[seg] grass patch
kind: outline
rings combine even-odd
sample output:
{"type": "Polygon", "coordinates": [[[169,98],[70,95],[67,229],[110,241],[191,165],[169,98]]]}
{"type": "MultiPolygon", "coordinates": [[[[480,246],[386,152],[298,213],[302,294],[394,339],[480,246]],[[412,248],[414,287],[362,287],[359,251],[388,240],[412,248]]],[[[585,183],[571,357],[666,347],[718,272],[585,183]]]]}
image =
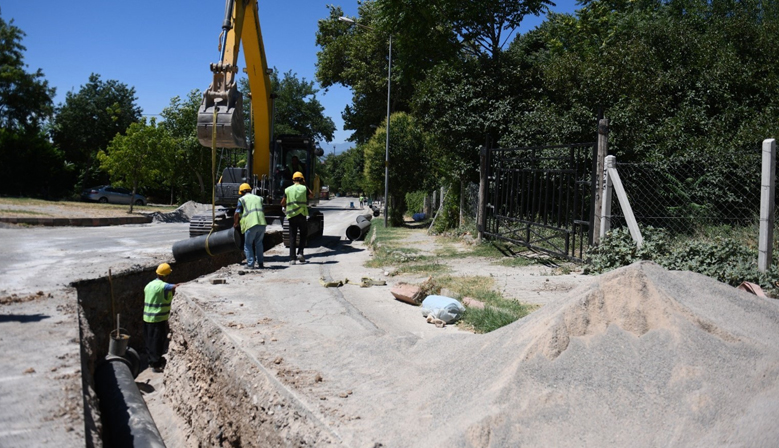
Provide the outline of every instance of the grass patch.
{"type": "Polygon", "coordinates": [[[512,323],[527,315],[532,311],[529,306],[520,303],[516,301],[502,299],[499,303],[495,303],[487,306],[483,309],[469,308],[466,311],[461,320],[461,324],[477,333],[487,333],[512,323]]]}
{"type": "Polygon", "coordinates": [[[0,215],[26,215],[47,216],[51,216],[48,214],[29,210],[17,209],[0,209],[0,215]]]}
{"type": "Polygon", "coordinates": [[[450,276],[444,276],[436,279],[436,283],[442,287],[450,290],[460,300],[466,296],[476,299],[485,303],[485,309],[468,308],[460,322],[464,327],[472,329],[475,333],[487,333],[514,322],[525,316],[534,310],[533,306],[526,305],[514,300],[503,298],[501,294],[493,289],[494,285],[494,278],[482,276],[454,277],[450,276]]]}
{"type": "Polygon", "coordinates": [[[412,274],[427,275],[440,274],[448,272],[451,270],[447,265],[439,263],[424,263],[422,264],[410,264],[399,267],[394,273],[394,275],[405,274],[412,274]]]}

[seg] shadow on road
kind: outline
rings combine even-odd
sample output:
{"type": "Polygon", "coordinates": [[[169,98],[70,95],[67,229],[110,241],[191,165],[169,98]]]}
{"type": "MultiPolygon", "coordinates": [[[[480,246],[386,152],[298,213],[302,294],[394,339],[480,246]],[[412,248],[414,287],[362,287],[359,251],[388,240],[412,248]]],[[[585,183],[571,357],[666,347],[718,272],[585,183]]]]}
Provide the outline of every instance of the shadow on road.
{"type": "Polygon", "coordinates": [[[7,322],[16,321],[21,323],[38,322],[44,319],[50,318],[52,316],[40,314],[24,315],[10,314],[5,315],[0,315],[0,323],[7,322]]]}

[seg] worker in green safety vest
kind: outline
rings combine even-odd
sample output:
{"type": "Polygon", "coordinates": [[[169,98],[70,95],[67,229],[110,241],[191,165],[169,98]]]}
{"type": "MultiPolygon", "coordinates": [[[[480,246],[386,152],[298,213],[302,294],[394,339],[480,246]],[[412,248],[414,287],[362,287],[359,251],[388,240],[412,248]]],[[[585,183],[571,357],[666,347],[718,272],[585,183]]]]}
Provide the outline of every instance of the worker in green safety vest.
{"type": "Polygon", "coordinates": [[[247,183],[243,183],[239,188],[240,197],[238,203],[234,216],[234,228],[239,229],[244,235],[244,251],[246,258],[246,265],[248,269],[263,269],[264,251],[263,240],[267,224],[264,213],[262,197],[251,193],[252,187],[247,183]]]}
{"type": "Polygon", "coordinates": [[[281,203],[282,207],[286,207],[285,211],[286,217],[289,223],[289,231],[290,265],[296,265],[296,242],[298,230],[300,233],[300,243],[297,249],[297,260],[305,264],[304,249],[306,245],[307,233],[308,199],[313,199],[313,192],[306,187],[304,176],[300,171],[293,174],[293,185],[285,189],[285,195],[282,199],[281,203]]]}
{"type": "Polygon", "coordinates": [[[168,322],[173,295],[179,284],[170,284],[165,281],[172,271],[169,263],[161,263],[156,270],[157,278],[146,285],[144,289],[145,298],[143,315],[144,327],[144,333],[149,365],[154,372],[161,372],[166,364],[163,355],[165,353],[168,330],[168,322]]]}

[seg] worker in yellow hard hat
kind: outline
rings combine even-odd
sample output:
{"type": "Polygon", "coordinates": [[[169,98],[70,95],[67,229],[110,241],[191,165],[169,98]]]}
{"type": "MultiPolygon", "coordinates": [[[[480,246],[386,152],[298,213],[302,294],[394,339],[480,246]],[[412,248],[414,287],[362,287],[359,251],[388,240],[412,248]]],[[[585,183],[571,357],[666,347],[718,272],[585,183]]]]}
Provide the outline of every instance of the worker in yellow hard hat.
{"type": "Polygon", "coordinates": [[[286,207],[286,217],[289,223],[289,231],[290,265],[296,264],[296,260],[305,263],[304,250],[306,245],[307,231],[307,222],[308,210],[307,205],[308,199],[313,199],[313,192],[305,186],[305,180],[302,172],[297,171],[293,175],[293,185],[285,188],[285,194],[281,202],[282,207],[286,207]],[[298,230],[300,233],[300,243],[297,249],[297,260],[296,257],[296,242],[298,230]]]}
{"type": "Polygon", "coordinates": [[[262,197],[251,193],[252,187],[247,183],[243,183],[239,188],[239,195],[240,195],[234,216],[234,228],[239,229],[244,235],[244,251],[246,258],[246,265],[248,269],[264,269],[264,253],[263,240],[267,224],[264,213],[262,197]]]}
{"type": "Polygon", "coordinates": [[[163,355],[166,351],[165,343],[167,342],[168,326],[171,304],[175,291],[179,284],[172,284],[165,282],[173,270],[168,263],[161,263],[156,270],[157,278],[146,285],[144,292],[145,297],[143,318],[144,324],[144,338],[148,356],[149,365],[154,372],[161,372],[166,364],[163,355]]]}

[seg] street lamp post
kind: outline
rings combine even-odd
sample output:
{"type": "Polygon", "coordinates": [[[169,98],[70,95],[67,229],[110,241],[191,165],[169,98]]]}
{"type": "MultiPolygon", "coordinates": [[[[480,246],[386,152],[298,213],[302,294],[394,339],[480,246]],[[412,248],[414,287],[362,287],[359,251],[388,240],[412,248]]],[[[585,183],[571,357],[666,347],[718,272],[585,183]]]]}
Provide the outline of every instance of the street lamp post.
{"type": "MultiPolygon", "coordinates": [[[[390,117],[391,76],[392,56],[392,36],[390,33],[389,38],[388,71],[387,105],[386,131],[385,154],[385,180],[384,203],[384,228],[388,227],[388,178],[389,156],[390,117]]],[[[348,23],[371,30],[373,30],[373,28],[360,24],[350,18],[341,16],[338,21],[340,21],[348,23]]]]}

